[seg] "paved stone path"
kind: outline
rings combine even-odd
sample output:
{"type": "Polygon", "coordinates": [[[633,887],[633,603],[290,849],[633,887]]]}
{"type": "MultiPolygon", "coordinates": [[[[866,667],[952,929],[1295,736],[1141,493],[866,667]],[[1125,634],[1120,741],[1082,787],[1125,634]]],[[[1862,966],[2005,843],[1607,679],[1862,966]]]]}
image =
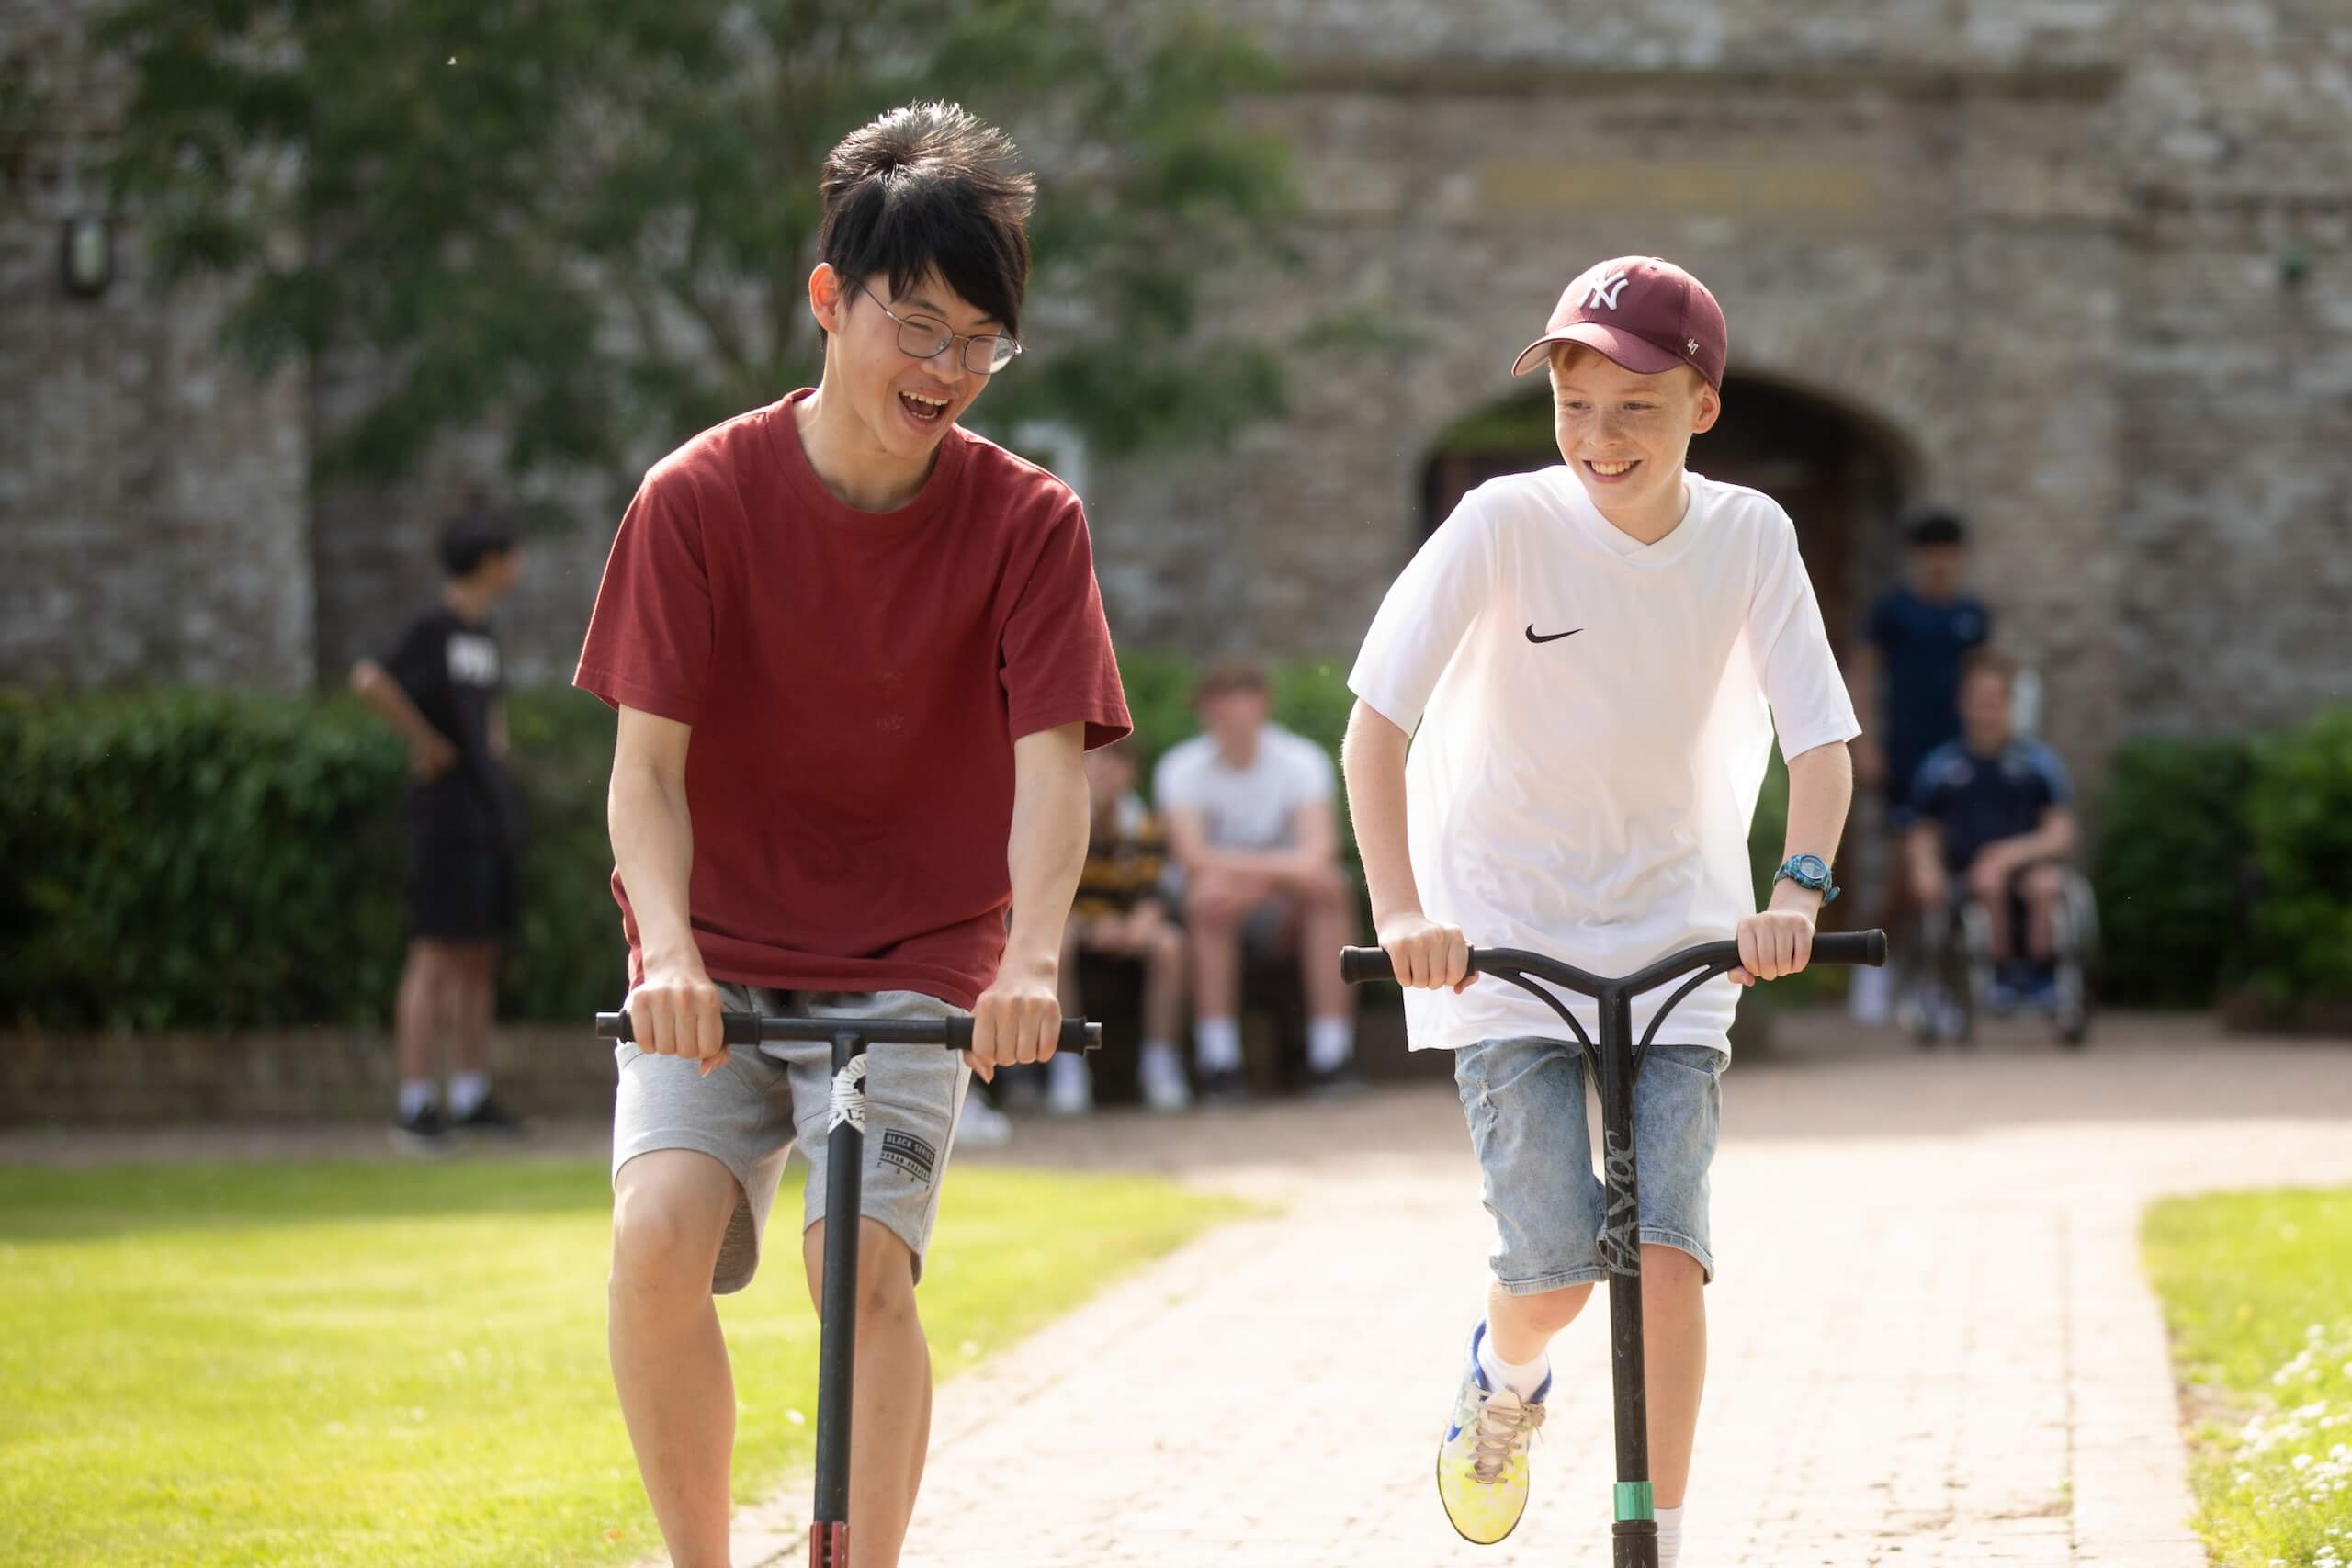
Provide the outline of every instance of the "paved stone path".
{"type": "MultiPolygon", "coordinates": [[[[2352,1179],[2352,1047],[2215,1040],[2181,1022],[2146,1021],[2113,1025],[2086,1055],[2064,1055],[2021,1033],[1962,1058],[1858,1044],[1735,1066],[1713,1188],[1720,1280],[1709,1292],[1713,1354],[1683,1562],[1691,1568],[2203,1567],[2190,1529],[2183,1437],[2156,1307],[2138,1268],[2135,1227],[2148,1200],[2169,1191],[2352,1179]]],[[[1554,1410],[1537,1452],[1538,1494],[1521,1529],[1498,1549],[1467,1547],[1443,1523],[1429,1479],[1433,1439],[1483,1286],[1487,1229],[1458,1111],[1442,1089],[1388,1090],[1340,1109],[1272,1108],[1173,1123],[1113,1117],[1088,1127],[1027,1127],[1005,1160],[1148,1168],[1278,1201],[1283,1213],[1216,1231],[941,1391],[929,1478],[905,1562],[992,1568],[1606,1563],[1611,1470],[1608,1374],[1600,1303],[1559,1342],[1554,1410]]],[[[738,1566],[804,1560],[805,1485],[742,1521],[738,1566]]]]}

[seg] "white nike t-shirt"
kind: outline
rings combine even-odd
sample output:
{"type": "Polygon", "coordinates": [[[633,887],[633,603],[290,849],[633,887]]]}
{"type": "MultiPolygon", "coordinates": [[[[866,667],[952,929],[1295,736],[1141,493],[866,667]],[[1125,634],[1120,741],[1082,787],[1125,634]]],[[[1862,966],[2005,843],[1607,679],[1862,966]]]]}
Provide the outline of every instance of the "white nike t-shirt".
{"type": "Polygon", "coordinates": [[[1198,735],[1170,749],[1160,760],[1154,775],[1154,801],[1162,813],[1184,808],[1203,812],[1209,844],[1219,849],[1268,850],[1289,847],[1294,840],[1296,814],[1300,806],[1331,799],[1336,792],[1335,770],[1322,746],[1272,722],[1262,725],[1250,765],[1237,769],[1227,762],[1212,736],[1198,735]]]}
{"type": "MultiPolygon", "coordinates": [[[[1610,525],[1565,466],[1483,484],[1430,539],[1387,594],[1349,681],[1358,697],[1414,738],[1408,762],[1410,855],[1427,914],[1463,929],[1472,945],[1531,949],[1601,976],[1627,975],[1690,943],[1729,938],[1755,906],[1746,842],[1775,728],[1787,757],[1860,734],[1787,514],[1763,493],[1689,475],[1690,508],[1674,532],[1646,547],[1610,525]]],[[[1413,1047],[1451,1049],[1493,1038],[1565,1035],[1557,1017],[1515,985],[1486,976],[1460,995],[1417,988],[1405,993],[1413,1047]]],[[[1725,1048],[1740,987],[1717,977],[1678,1004],[1657,1039],[1725,1048]]],[[[1674,987],[1635,998],[1635,1039],[1674,987]]],[[[1596,1005],[1568,995],[1576,1017],[1598,1039],[1596,1005]]]]}

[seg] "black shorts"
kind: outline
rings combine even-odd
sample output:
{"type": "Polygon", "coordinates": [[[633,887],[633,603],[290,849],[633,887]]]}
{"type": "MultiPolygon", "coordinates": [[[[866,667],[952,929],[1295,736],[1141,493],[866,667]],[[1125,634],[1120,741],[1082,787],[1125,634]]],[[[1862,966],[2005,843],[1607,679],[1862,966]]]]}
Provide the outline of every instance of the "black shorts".
{"type": "Polygon", "coordinates": [[[519,856],[495,815],[485,809],[452,808],[447,802],[413,798],[410,807],[410,934],[415,938],[452,942],[500,941],[516,931],[520,906],[519,856]]]}

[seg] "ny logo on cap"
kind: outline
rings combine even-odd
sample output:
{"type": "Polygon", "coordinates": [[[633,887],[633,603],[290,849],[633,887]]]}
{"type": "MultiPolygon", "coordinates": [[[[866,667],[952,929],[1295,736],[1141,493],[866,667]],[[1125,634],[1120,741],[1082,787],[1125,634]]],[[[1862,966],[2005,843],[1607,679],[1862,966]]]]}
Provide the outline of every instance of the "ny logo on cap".
{"type": "Polygon", "coordinates": [[[1612,310],[1618,308],[1618,299],[1628,280],[1628,275],[1621,270],[1610,274],[1591,288],[1585,303],[1585,310],[1605,308],[1612,310]]]}

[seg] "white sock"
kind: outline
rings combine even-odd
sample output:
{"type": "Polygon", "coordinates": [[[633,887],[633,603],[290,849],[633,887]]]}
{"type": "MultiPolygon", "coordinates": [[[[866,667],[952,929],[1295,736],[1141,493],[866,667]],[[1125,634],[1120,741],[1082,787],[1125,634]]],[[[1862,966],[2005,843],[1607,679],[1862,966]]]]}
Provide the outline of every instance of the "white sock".
{"type": "Polygon", "coordinates": [[[1317,1072],[1327,1073],[1346,1066],[1351,1057],[1353,1045],[1353,1019],[1346,1016],[1313,1018],[1308,1021],[1306,1045],[1309,1066],[1317,1072]]]}
{"type": "Polygon", "coordinates": [[[1549,1376],[1548,1353],[1542,1353],[1532,1362],[1518,1364],[1503,1361],[1495,1350],[1491,1326],[1479,1338],[1477,1353],[1478,1365],[1491,1385],[1498,1389],[1510,1388],[1525,1399],[1532,1398],[1549,1376]]]}
{"type": "Polygon", "coordinates": [[[1195,1032],[1196,1061],[1204,1072],[1222,1072],[1239,1068],[1244,1064],[1238,1019],[1229,1017],[1206,1018],[1196,1020],[1195,1032]]]}
{"type": "Polygon", "coordinates": [[[424,1110],[432,1106],[436,1099],[437,1086],[432,1078],[416,1078],[402,1080],[399,1094],[399,1114],[402,1121],[413,1120],[424,1110]]]}
{"type": "Polygon", "coordinates": [[[450,1079],[447,1100],[449,1111],[453,1118],[461,1119],[471,1114],[488,1098],[490,1083],[488,1074],[480,1072],[456,1073],[450,1079]]]}
{"type": "Polygon", "coordinates": [[[1672,1508],[1656,1508],[1654,1514],[1657,1529],[1657,1539],[1659,1568],[1678,1568],[1684,1506],[1672,1508]]]}

